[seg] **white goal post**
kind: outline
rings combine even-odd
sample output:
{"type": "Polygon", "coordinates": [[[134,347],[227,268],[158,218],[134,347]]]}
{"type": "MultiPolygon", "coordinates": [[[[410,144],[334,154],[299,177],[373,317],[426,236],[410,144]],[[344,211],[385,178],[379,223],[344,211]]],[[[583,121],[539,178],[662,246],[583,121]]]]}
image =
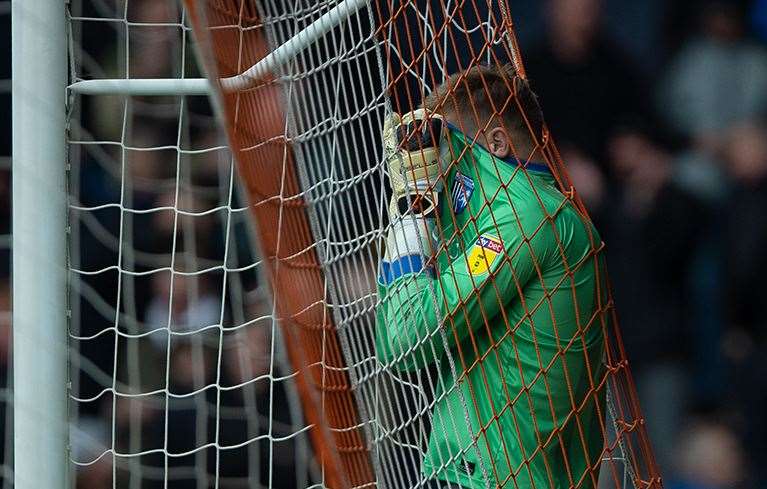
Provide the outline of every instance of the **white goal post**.
{"type": "Polygon", "coordinates": [[[66,191],[65,100],[67,80],[67,58],[65,5],[59,0],[12,0],[12,7],[13,199],[13,358],[14,380],[14,486],[21,489],[66,487],[68,479],[67,359],[66,245],[67,221],[66,191]]]}

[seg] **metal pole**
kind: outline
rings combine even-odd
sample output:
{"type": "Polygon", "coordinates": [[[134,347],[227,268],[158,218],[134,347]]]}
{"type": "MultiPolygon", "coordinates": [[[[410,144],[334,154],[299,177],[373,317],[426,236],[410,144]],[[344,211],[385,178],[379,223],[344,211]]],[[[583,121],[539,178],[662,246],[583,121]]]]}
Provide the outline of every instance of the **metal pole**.
{"type": "MultiPolygon", "coordinates": [[[[227,92],[243,91],[253,88],[268,74],[293,59],[306,48],[368,4],[370,0],[342,0],[334,7],[307,26],[241,74],[218,80],[223,90],[227,92]]],[[[205,95],[210,93],[210,83],[205,79],[103,79],[99,80],[83,80],[72,83],[68,88],[75,92],[88,95],[99,94],[113,94],[137,96],[192,95],[205,95]]]]}
{"type": "Polygon", "coordinates": [[[302,51],[319,39],[332,29],[346,20],[364,6],[368,4],[370,0],[342,0],[338,4],[309,25],[300,31],[283,44],[276,48],[266,56],[243,73],[237,76],[220,80],[223,90],[230,92],[246,90],[253,87],[266,75],[293,59],[302,51]]]}
{"type": "Polygon", "coordinates": [[[206,79],[193,78],[179,79],[161,79],[108,79],[84,80],[73,83],[69,87],[73,92],[85,95],[94,95],[113,94],[137,96],[183,96],[206,95],[210,94],[210,82],[206,79]]]}
{"type": "Polygon", "coordinates": [[[19,489],[64,488],[68,487],[67,352],[66,260],[66,195],[65,96],[67,81],[67,40],[65,28],[65,3],[60,0],[12,0],[12,105],[13,141],[12,174],[13,194],[13,330],[15,487],[19,489]]]}

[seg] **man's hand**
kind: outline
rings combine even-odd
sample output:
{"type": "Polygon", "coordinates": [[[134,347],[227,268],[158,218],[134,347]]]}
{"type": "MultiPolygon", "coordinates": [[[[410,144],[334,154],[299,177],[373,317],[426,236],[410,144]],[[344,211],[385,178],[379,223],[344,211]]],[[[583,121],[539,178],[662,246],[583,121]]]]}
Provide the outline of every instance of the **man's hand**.
{"type": "Polygon", "coordinates": [[[443,178],[443,166],[440,156],[440,143],[444,134],[444,123],[441,115],[429,113],[422,108],[402,116],[394,113],[384,126],[385,153],[389,176],[393,191],[393,196],[390,208],[390,217],[406,214],[410,209],[425,215],[431,215],[438,205],[438,196],[444,185],[443,178]]]}
{"type": "Polygon", "coordinates": [[[443,165],[440,156],[440,142],[443,136],[444,127],[442,117],[419,109],[402,117],[395,113],[385,125],[383,134],[388,171],[393,193],[389,211],[391,223],[387,237],[386,250],[382,265],[383,280],[389,283],[404,274],[421,272],[436,248],[431,237],[440,192],[444,186],[443,165]]]}

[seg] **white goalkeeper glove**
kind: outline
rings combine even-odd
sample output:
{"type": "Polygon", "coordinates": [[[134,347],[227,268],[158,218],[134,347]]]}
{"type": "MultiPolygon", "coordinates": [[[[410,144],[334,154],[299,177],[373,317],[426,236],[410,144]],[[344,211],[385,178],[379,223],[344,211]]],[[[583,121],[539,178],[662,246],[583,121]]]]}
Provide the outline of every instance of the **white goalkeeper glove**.
{"type": "Polygon", "coordinates": [[[431,270],[432,266],[427,262],[434,251],[435,243],[431,236],[435,218],[421,216],[420,214],[408,214],[404,216],[397,216],[392,219],[387,236],[385,254],[381,264],[381,272],[384,283],[389,284],[401,276],[411,273],[419,273],[424,270],[431,270]]]}
{"type": "Polygon", "coordinates": [[[440,194],[444,186],[443,163],[440,157],[440,142],[443,138],[444,126],[442,117],[420,109],[401,117],[396,113],[384,126],[384,138],[387,164],[393,193],[389,211],[391,221],[386,243],[386,251],[382,264],[383,280],[388,283],[407,273],[417,273],[423,270],[435,250],[435,243],[432,237],[440,194]]]}
{"type": "Polygon", "coordinates": [[[385,147],[385,154],[390,181],[393,191],[392,201],[390,207],[390,217],[405,214],[411,205],[425,215],[431,215],[438,205],[439,194],[444,187],[443,164],[440,154],[440,142],[444,136],[445,126],[442,116],[430,113],[422,108],[401,116],[395,113],[385,124],[383,135],[385,147]]]}

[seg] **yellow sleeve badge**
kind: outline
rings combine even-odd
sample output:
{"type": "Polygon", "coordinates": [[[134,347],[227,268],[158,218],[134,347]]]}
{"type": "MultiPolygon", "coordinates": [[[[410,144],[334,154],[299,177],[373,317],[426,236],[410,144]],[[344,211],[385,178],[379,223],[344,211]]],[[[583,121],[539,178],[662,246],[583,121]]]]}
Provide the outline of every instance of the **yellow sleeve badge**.
{"type": "Polygon", "coordinates": [[[469,252],[468,257],[468,261],[469,271],[472,276],[481,275],[489,271],[494,262],[503,251],[503,243],[498,239],[488,235],[481,235],[477,240],[469,252]]]}

